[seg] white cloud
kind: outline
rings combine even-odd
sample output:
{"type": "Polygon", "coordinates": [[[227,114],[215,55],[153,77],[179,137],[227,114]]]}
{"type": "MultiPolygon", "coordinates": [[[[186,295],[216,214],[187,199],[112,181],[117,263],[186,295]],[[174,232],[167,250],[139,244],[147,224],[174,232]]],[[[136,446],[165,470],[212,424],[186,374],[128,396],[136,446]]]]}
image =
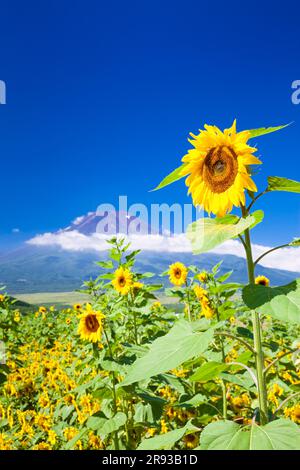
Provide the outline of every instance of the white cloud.
{"type": "MultiPolygon", "coordinates": [[[[107,250],[108,246],[106,242],[107,235],[96,233],[89,235],[85,235],[74,230],[68,232],[46,233],[30,239],[27,243],[38,246],[56,246],[64,250],[73,251],[103,251],[107,250]]],[[[134,234],[127,237],[132,244],[132,249],[138,249],[162,252],[179,253],[187,253],[191,252],[191,246],[189,241],[184,234],[178,234],[173,236],[163,235],[150,235],[134,234]]],[[[300,247],[292,247],[288,248],[283,248],[270,254],[263,258],[260,264],[266,267],[282,269],[296,272],[300,272],[300,247]]],[[[219,254],[230,254],[245,258],[244,248],[240,242],[236,240],[230,240],[210,251],[219,254]]],[[[253,244],[253,255],[256,258],[272,247],[253,244]]]]}
{"type": "Polygon", "coordinates": [[[20,233],[20,229],[18,228],[13,228],[12,231],[12,233],[20,233]]]}

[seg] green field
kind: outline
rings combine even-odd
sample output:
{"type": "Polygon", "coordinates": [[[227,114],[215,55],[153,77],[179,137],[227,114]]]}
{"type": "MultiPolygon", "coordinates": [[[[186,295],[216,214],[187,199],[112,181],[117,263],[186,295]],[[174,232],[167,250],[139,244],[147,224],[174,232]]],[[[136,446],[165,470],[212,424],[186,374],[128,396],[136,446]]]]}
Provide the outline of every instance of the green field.
{"type": "MultiPolygon", "coordinates": [[[[38,306],[44,305],[45,306],[50,306],[54,305],[58,308],[64,308],[73,305],[77,303],[83,303],[89,301],[89,296],[78,292],[72,291],[74,292],[42,292],[38,293],[18,294],[14,294],[11,296],[18,300],[27,304],[38,306]]],[[[161,295],[157,295],[159,301],[165,304],[170,307],[172,304],[176,311],[178,310],[178,305],[176,305],[176,298],[168,297],[163,294],[159,294],[161,295]]]]}
{"type": "Polygon", "coordinates": [[[53,305],[57,307],[63,307],[70,306],[76,303],[82,303],[87,301],[89,296],[76,292],[51,292],[24,294],[16,294],[12,296],[21,301],[29,304],[50,306],[53,305]]]}

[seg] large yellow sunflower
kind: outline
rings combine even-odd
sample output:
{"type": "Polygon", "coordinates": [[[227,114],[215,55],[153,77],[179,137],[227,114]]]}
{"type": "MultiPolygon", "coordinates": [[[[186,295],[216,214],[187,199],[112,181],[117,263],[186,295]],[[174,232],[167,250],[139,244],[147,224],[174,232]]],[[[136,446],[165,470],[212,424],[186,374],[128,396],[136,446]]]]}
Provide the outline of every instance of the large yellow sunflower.
{"type": "Polygon", "coordinates": [[[186,182],[188,188],[188,193],[191,193],[194,205],[201,207],[209,213],[212,213],[220,217],[231,211],[233,206],[239,207],[245,204],[245,188],[253,192],[257,191],[256,185],[251,178],[248,169],[248,165],[257,164],[261,163],[259,159],[252,154],[257,149],[246,144],[251,134],[247,131],[236,133],[236,120],[231,127],[223,132],[217,127],[213,126],[205,125],[205,130],[200,130],[199,135],[189,134],[194,138],[189,140],[194,147],[181,160],[186,164],[181,173],[183,176],[188,175],[186,182]]]}
{"type": "Polygon", "coordinates": [[[116,270],[114,274],[114,278],[112,281],[112,283],[116,291],[120,293],[121,295],[125,295],[129,293],[130,289],[133,285],[132,274],[129,270],[122,267],[121,267],[116,270]]]}
{"type": "Polygon", "coordinates": [[[186,267],[183,263],[177,262],[169,266],[169,277],[170,281],[173,285],[180,286],[186,283],[187,275],[188,271],[186,267]]]}
{"type": "Polygon", "coordinates": [[[88,340],[94,343],[101,341],[103,330],[103,320],[105,316],[102,312],[93,310],[91,305],[87,303],[85,313],[81,314],[77,332],[83,340],[88,340]]]}

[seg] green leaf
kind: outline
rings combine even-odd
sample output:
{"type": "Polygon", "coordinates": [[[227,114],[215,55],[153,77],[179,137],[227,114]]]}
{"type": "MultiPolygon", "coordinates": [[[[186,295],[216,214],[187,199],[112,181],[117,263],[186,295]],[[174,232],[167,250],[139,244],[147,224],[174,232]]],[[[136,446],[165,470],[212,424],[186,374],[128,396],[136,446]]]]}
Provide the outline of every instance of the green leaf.
{"type": "Polygon", "coordinates": [[[89,417],[85,424],[88,429],[93,429],[91,430],[96,431],[100,430],[107,421],[107,419],[103,413],[102,414],[101,412],[102,416],[93,416],[89,417]]]}
{"type": "Polygon", "coordinates": [[[228,365],[223,363],[213,362],[214,361],[205,363],[200,367],[196,370],[196,371],[190,378],[191,381],[204,382],[210,381],[211,380],[219,376],[220,373],[230,368],[230,365],[228,365]]]}
{"type": "Polygon", "coordinates": [[[249,285],[244,288],[242,292],[242,296],[245,303],[250,309],[255,310],[262,314],[270,315],[279,320],[294,323],[300,324],[300,279],[298,279],[286,285],[278,287],[267,287],[260,285],[249,285]]]}
{"type": "Polygon", "coordinates": [[[289,126],[291,123],[288,124],[274,127],[252,129],[247,132],[250,132],[250,138],[256,137],[270,133],[275,132],[279,130],[283,129],[289,126]]]}
{"type": "Polygon", "coordinates": [[[106,261],[99,261],[94,264],[96,264],[102,268],[107,269],[113,269],[114,266],[112,261],[110,260],[106,261]]]}
{"type": "Polygon", "coordinates": [[[200,355],[207,349],[213,338],[213,330],[211,329],[204,332],[194,332],[190,323],[182,319],[175,324],[168,334],[155,340],[151,345],[149,350],[146,355],[138,359],[131,367],[128,374],[121,386],[148,379],[156,375],[166,372],[179,366],[188,360],[200,355]]]}
{"type": "Polygon", "coordinates": [[[67,443],[64,448],[65,450],[69,450],[73,449],[78,440],[80,440],[88,430],[87,428],[80,430],[79,432],[76,436],[67,443]]]}
{"type": "Polygon", "coordinates": [[[186,162],[179,167],[177,168],[163,179],[159,185],[151,191],[155,191],[160,189],[171,184],[176,181],[184,177],[185,176],[181,174],[182,171],[186,165],[186,162]]]}
{"type": "Polygon", "coordinates": [[[292,240],[289,244],[289,246],[300,246],[300,238],[294,238],[293,241],[292,240]]]}
{"type": "Polygon", "coordinates": [[[268,186],[267,190],[270,191],[284,191],[289,192],[300,193],[300,182],[293,180],[285,178],[273,176],[269,176],[271,177],[268,177],[268,186]]]}
{"type": "Polygon", "coordinates": [[[179,441],[186,434],[188,434],[192,432],[199,431],[199,428],[195,427],[189,421],[183,428],[174,430],[148,439],[144,439],[139,446],[137,450],[156,450],[165,449],[170,450],[178,440],[179,441]]]}
{"type": "Polygon", "coordinates": [[[220,421],[212,423],[205,427],[201,434],[201,442],[200,449],[203,450],[300,450],[300,431],[298,426],[290,420],[282,419],[271,422],[264,426],[259,426],[255,423],[250,426],[241,426],[231,421],[220,421]]]}
{"type": "Polygon", "coordinates": [[[238,219],[238,217],[230,214],[220,218],[205,218],[199,219],[195,222],[189,225],[187,229],[187,236],[191,242],[194,255],[195,254],[200,254],[208,251],[228,240],[236,237],[247,229],[254,226],[262,221],[264,215],[263,211],[258,210],[245,218],[238,219]]]}
{"type": "Polygon", "coordinates": [[[249,372],[245,372],[243,375],[239,374],[220,373],[220,378],[230,383],[233,383],[242,387],[249,391],[251,391],[252,390],[254,385],[255,385],[253,379],[248,373],[249,372]]]}
{"type": "Polygon", "coordinates": [[[204,403],[208,400],[207,399],[204,395],[200,394],[195,394],[191,399],[178,403],[180,404],[174,405],[177,407],[196,407],[203,403],[204,403]]]}
{"type": "Polygon", "coordinates": [[[114,417],[106,421],[101,428],[99,432],[102,438],[116,431],[126,423],[127,418],[125,413],[119,412],[114,416],[114,417]]]}

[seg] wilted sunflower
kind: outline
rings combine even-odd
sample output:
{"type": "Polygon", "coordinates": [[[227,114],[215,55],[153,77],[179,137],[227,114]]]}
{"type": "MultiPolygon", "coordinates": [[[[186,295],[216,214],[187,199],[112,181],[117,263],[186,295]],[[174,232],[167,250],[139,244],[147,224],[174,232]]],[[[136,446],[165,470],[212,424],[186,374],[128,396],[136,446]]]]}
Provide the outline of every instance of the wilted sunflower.
{"type": "Polygon", "coordinates": [[[268,287],[270,283],[270,280],[266,277],[262,275],[255,277],[255,284],[260,285],[262,285],[268,287]]]}
{"type": "Polygon", "coordinates": [[[189,140],[194,147],[181,160],[186,164],[181,174],[184,176],[189,175],[186,181],[188,187],[188,191],[192,196],[193,202],[195,206],[200,206],[209,213],[213,213],[220,217],[231,211],[233,206],[239,207],[245,204],[245,197],[244,190],[247,189],[253,192],[257,191],[256,186],[250,176],[248,165],[257,164],[261,163],[259,159],[252,154],[257,149],[246,144],[251,134],[247,131],[236,133],[236,120],[231,127],[223,132],[216,126],[205,125],[205,130],[200,130],[199,135],[189,134],[194,138],[189,140]]]}
{"type": "Polygon", "coordinates": [[[188,270],[184,264],[179,262],[177,262],[169,266],[169,278],[171,283],[177,286],[181,286],[181,285],[185,284],[187,277],[188,270]]]}
{"type": "Polygon", "coordinates": [[[192,449],[196,447],[197,446],[199,441],[199,438],[196,434],[192,433],[185,436],[184,436],[183,440],[185,444],[188,449],[192,449]]]}
{"type": "Polygon", "coordinates": [[[128,294],[133,283],[132,278],[132,274],[129,270],[122,267],[121,267],[116,270],[114,274],[114,278],[112,281],[112,283],[116,291],[120,293],[121,295],[125,295],[128,294]]]}
{"type": "Polygon", "coordinates": [[[103,324],[102,322],[105,316],[102,312],[93,310],[91,305],[87,303],[85,313],[81,314],[77,332],[83,340],[88,340],[94,343],[101,341],[103,329],[103,324]]]}

